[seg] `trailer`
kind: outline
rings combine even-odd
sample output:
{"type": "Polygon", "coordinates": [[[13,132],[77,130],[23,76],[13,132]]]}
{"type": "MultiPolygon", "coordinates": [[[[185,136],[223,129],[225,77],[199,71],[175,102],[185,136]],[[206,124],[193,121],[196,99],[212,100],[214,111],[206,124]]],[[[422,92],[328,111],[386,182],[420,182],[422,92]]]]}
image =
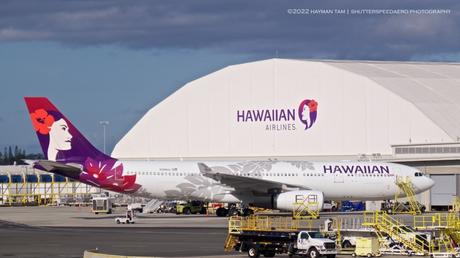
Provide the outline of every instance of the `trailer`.
{"type": "Polygon", "coordinates": [[[226,249],[227,251],[234,250],[240,252],[247,252],[249,257],[258,257],[262,255],[265,257],[273,257],[277,254],[288,254],[290,257],[294,255],[308,256],[311,258],[325,257],[330,258],[335,258],[337,251],[335,242],[329,238],[325,238],[320,232],[314,231],[269,231],[247,230],[236,232],[230,232],[227,238],[226,249]]]}

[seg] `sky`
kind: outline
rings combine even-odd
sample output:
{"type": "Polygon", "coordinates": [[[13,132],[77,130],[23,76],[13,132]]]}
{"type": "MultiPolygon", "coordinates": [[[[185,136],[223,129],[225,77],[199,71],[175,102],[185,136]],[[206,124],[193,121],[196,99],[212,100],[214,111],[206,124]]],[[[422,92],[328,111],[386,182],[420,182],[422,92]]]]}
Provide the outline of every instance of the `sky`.
{"type": "Polygon", "coordinates": [[[229,65],[271,58],[419,61],[460,61],[460,0],[391,0],[387,1],[351,0],[284,1],[278,0],[231,0],[143,1],[67,0],[13,1],[1,0],[0,8],[0,152],[5,146],[16,145],[32,153],[41,152],[23,100],[23,96],[44,96],[50,99],[96,147],[103,149],[103,131],[100,121],[110,121],[107,130],[107,152],[111,152],[114,146],[146,112],[188,82],[229,65]]]}

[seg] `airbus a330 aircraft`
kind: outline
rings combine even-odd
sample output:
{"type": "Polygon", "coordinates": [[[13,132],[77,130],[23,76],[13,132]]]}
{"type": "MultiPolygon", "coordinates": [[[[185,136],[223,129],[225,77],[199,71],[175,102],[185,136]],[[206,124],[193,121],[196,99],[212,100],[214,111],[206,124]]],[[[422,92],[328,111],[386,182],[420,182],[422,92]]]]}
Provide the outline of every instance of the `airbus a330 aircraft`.
{"type": "MultiPolygon", "coordinates": [[[[434,182],[415,168],[397,164],[374,162],[321,162],[299,161],[241,161],[237,162],[225,161],[220,162],[186,161],[148,161],[118,160],[97,150],[47,98],[39,97],[26,97],[25,99],[33,125],[44,153],[46,160],[33,161],[34,167],[71,178],[93,186],[116,192],[162,199],[196,199],[215,202],[234,203],[242,203],[246,213],[250,213],[248,205],[289,211],[294,209],[294,202],[317,203],[309,209],[321,209],[325,200],[381,200],[393,198],[399,187],[394,183],[398,177],[409,177],[413,184],[417,194],[432,187],[434,182]]],[[[229,211],[221,207],[217,212],[219,216],[225,216],[229,211]]]]}

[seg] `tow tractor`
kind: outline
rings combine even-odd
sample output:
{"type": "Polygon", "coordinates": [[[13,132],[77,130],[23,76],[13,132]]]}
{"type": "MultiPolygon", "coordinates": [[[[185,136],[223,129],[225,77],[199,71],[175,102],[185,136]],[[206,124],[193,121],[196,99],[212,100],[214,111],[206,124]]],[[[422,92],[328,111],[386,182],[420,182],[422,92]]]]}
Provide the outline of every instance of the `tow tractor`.
{"type": "Polygon", "coordinates": [[[117,224],[133,224],[135,223],[134,218],[134,211],[130,209],[126,211],[125,217],[117,217],[115,220],[117,224]]]}

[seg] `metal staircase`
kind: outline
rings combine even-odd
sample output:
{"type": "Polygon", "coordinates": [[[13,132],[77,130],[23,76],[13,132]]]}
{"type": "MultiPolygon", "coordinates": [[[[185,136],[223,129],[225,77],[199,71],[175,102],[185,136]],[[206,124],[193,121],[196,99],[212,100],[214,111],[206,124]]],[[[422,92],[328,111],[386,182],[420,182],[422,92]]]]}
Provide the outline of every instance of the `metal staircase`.
{"type": "Polygon", "coordinates": [[[228,234],[225,242],[224,249],[225,252],[229,252],[233,250],[233,245],[234,247],[237,242],[237,238],[236,236],[232,234],[228,234]]]}
{"type": "Polygon", "coordinates": [[[436,213],[428,215],[420,215],[414,217],[414,228],[427,231],[436,232],[436,243],[432,244],[432,248],[431,252],[433,255],[445,253],[443,254],[452,254],[456,253],[455,246],[458,245],[453,243],[460,243],[460,219],[455,209],[447,213],[436,213]]]}
{"type": "MultiPolygon", "coordinates": [[[[421,210],[419,205],[416,199],[416,195],[413,189],[413,185],[409,177],[397,177],[396,180],[396,184],[399,188],[399,192],[395,195],[395,203],[401,205],[403,204],[397,200],[399,199],[399,198],[402,193],[406,196],[409,206],[409,210],[406,212],[414,215],[419,214],[421,214],[421,210]]],[[[403,210],[399,208],[401,207],[395,207],[395,211],[399,210],[403,210]]]]}
{"type": "MultiPolygon", "coordinates": [[[[428,254],[431,248],[430,242],[425,235],[418,233],[411,228],[401,223],[384,212],[374,212],[372,213],[365,213],[363,226],[369,226],[374,228],[378,232],[383,233],[391,238],[396,241],[400,243],[409,251],[413,253],[424,255],[428,254]]],[[[379,238],[384,238],[383,234],[378,234],[379,238]]],[[[384,239],[380,239],[381,243],[385,241],[384,239]]]]}
{"type": "Polygon", "coordinates": [[[164,202],[163,200],[153,199],[147,203],[143,209],[143,213],[152,213],[157,211],[164,202]]]}

